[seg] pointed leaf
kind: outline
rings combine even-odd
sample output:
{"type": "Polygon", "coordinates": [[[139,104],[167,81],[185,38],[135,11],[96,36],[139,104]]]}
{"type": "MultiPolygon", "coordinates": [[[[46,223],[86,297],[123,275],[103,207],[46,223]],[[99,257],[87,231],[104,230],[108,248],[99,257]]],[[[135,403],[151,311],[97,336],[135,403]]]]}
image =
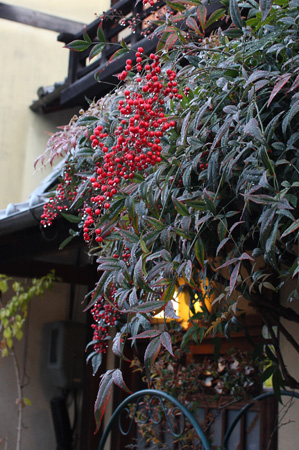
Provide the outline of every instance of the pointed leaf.
{"type": "Polygon", "coordinates": [[[230,277],[230,286],[229,295],[231,295],[235,287],[239,273],[241,262],[239,261],[233,270],[230,277]]]}
{"type": "Polygon", "coordinates": [[[219,20],[225,15],[226,11],[225,9],[221,8],[213,12],[209,17],[207,22],[206,23],[205,27],[206,29],[208,28],[212,25],[217,21],[219,20]]]}
{"type": "Polygon", "coordinates": [[[194,252],[197,260],[202,268],[204,268],[204,267],[205,247],[200,237],[198,237],[194,245],[194,252]]]}
{"type": "Polygon", "coordinates": [[[103,25],[101,21],[100,23],[97,30],[97,36],[100,42],[105,44],[106,43],[105,34],[104,36],[103,25]]]}
{"type": "Polygon", "coordinates": [[[101,53],[105,47],[105,44],[101,43],[102,44],[96,44],[92,49],[90,52],[89,56],[89,60],[90,60],[101,53]]]}
{"type": "Polygon", "coordinates": [[[94,406],[94,410],[96,425],[96,429],[95,434],[99,430],[104,414],[112,392],[113,386],[113,379],[112,377],[114,370],[109,370],[102,376],[98,392],[96,401],[94,406]]]}
{"type": "Polygon", "coordinates": [[[289,74],[284,74],[284,75],[280,77],[280,81],[277,82],[274,87],[269,98],[267,105],[268,108],[274,98],[279,92],[287,82],[288,82],[292,75],[292,74],[287,73],[289,74]]]}
{"type": "Polygon", "coordinates": [[[219,244],[216,251],[216,256],[218,255],[220,251],[230,239],[230,237],[226,237],[228,238],[223,239],[219,244]]]}
{"type": "Polygon", "coordinates": [[[262,14],[262,21],[265,21],[272,7],[273,0],[259,0],[260,9],[262,14]]]}
{"type": "Polygon", "coordinates": [[[143,271],[143,261],[141,256],[135,266],[134,271],[134,282],[136,286],[148,292],[154,292],[146,282],[145,279],[145,274],[143,271]]]}
{"type": "Polygon", "coordinates": [[[203,4],[199,6],[196,11],[199,22],[203,31],[205,30],[206,19],[207,15],[207,9],[203,4]]]}
{"type": "Polygon", "coordinates": [[[121,312],[125,313],[130,312],[147,313],[151,312],[155,312],[159,310],[162,310],[165,305],[165,303],[161,301],[147,301],[149,302],[145,302],[135,307],[128,309],[122,310],[121,312]]]}
{"type": "Polygon", "coordinates": [[[281,238],[282,238],[293,232],[299,228],[299,219],[298,219],[288,227],[281,236],[281,238]]]}
{"type": "Polygon", "coordinates": [[[81,222],[81,218],[77,216],[71,214],[61,213],[62,217],[63,217],[71,223],[79,223],[81,222]]]}
{"type": "Polygon", "coordinates": [[[93,374],[94,375],[96,374],[102,362],[102,355],[101,353],[97,353],[97,354],[93,356],[92,360],[93,374]]]}
{"type": "Polygon", "coordinates": [[[148,378],[150,378],[150,374],[152,366],[158,355],[160,351],[161,347],[161,345],[160,336],[158,336],[152,340],[148,345],[145,351],[144,358],[144,363],[146,371],[148,378]]]}
{"type": "Polygon", "coordinates": [[[121,359],[129,362],[130,360],[127,358],[125,356],[123,352],[125,340],[124,342],[124,334],[118,331],[113,340],[112,351],[113,353],[121,359]]]}
{"type": "Polygon", "coordinates": [[[186,25],[194,31],[197,31],[195,32],[200,33],[200,31],[197,23],[195,19],[189,16],[186,21],[186,25]]]}
{"type": "Polygon", "coordinates": [[[295,101],[297,102],[294,102],[288,113],[286,115],[282,123],[282,130],[285,135],[286,133],[287,127],[291,125],[290,124],[293,118],[299,111],[299,100],[295,101]]]}
{"type": "Polygon", "coordinates": [[[229,3],[229,10],[232,21],[236,27],[242,30],[243,26],[243,22],[242,20],[240,11],[237,0],[230,0],[229,3]]]}
{"type": "Polygon", "coordinates": [[[76,40],[67,44],[65,47],[69,49],[74,51],[81,52],[86,50],[90,47],[90,43],[87,42],[83,40],[76,40]]]}
{"type": "Polygon", "coordinates": [[[114,384],[121,388],[124,391],[131,394],[132,392],[127,386],[123,379],[122,373],[119,368],[112,372],[112,377],[114,384]]]}
{"type": "Polygon", "coordinates": [[[128,338],[128,340],[143,339],[151,339],[161,335],[161,331],[159,330],[147,330],[137,335],[131,336],[133,337],[128,338]]]}
{"type": "Polygon", "coordinates": [[[172,347],[172,343],[170,334],[167,332],[165,331],[161,333],[160,339],[161,343],[172,356],[174,356],[172,347]]]}
{"type": "Polygon", "coordinates": [[[265,143],[265,140],[259,127],[258,123],[256,119],[252,118],[245,126],[244,129],[244,133],[249,135],[253,137],[259,142],[263,144],[265,143]]]}
{"type": "Polygon", "coordinates": [[[177,210],[178,213],[184,216],[190,216],[188,208],[181,202],[178,200],[173,196],[172,195],[172,200],[176,210],[177,210]]]}

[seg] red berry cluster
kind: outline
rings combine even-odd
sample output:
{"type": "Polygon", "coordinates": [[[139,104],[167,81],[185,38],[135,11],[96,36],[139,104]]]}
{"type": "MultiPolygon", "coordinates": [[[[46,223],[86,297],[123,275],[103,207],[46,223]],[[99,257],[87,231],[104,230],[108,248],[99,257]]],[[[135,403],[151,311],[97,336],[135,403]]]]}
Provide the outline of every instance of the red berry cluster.
{"type": "MultiPolygon", "coordinates": [[[[165,102],[169,99],[181,100],[182,96],[178,90],[175,71],[170,69],[163,74],[158,55],[152,53],[148,59],[143,57],[143,48],[139,47],[136,53],[136,65],[137,75],[134,83],[129,83],[124,91],[124,99],[119,100],[118,107],[119,112],[118,123],[112,136],[110,129],[105,129],[101,124],[95,127],[88,138],[95,153],[99,155],[94,166],[94,172],[90,179],[90,194],[81,211],[83,223],[83,237],[86,242],[90,242],[93,236],[96,242],[100,243],[104,240],[100,229],[96,227],[98,216],[110,208],[110,201],[116,195],[123,180],[132,180],[137,172],[141,172],[161,162],[161,139],[176,123],[165,116],[165,102]],[[113,138],[113,145],[110,143],[113,138]]],[[[42,220],[42,225],[50,225],[57,214],[57,210],[61,210],[61,203],[66,200],[73,199],[85,181],[83,177],[77,189],[65,195],[70,180],[66,177],[63,182],[58,188],[56,196],[46,205],[42,220]]],[[[119,76],[120,80],[125,80],[128,72],[132,70],[132,60],[127,59],[125,69],[119,76]]]]}
{"type": "Polygon", "coordinates": [[[68,210],[68,205],[72,203],[75,199],[77,195],[77,186],[72,186],[72,170],[70,166],[67,166],[64,173],[63,180],[57,187],[55,197],[50,197],[47,203],[44,204],[43,208],[44,212],[41,216],[41,223],[43,226],[52,225],[53,221],[58,215],[57,211],[59,212],[68,210]]]}
{"type": "MultiPolygon", "coordinates": [[[[90,137],[93,149],[103,151],[103,164],[97,163],[96,172],[90,179],[95,194],[91,198],[91,204],[84,209],[85,216],[83,232],[85,241],[90,241],[96,221],[96,216],[100,215],[102,211],[110,207],[109,201],[118,191],[118,187],[122,180],[130,180],[134,178],[136,171],[141,172],[149,167],[161,162],[161,139],[166,131],[175,126],[175,121],[166,119],[164,112],[165,97],[182,99],[182,95],[178,93],[175,70],[167,70],[167,81],[165,86],[165,76],[161,74],[161,68],[158,55],[150,54],[151,65],[146,62],[143,67],[143,48],[139,47],[136,53],[136,68],[138,72],[145,71],[144,76],[137,76],[138,89],[124,91],[125,99],[118,102],[120,124],[116,129],[114,133],[116,140],[110,151],[106,143],[108,136],[101,125],[96,127],[90,137]]],[[[132,61],[128,59],[124,70],[119,76],[123,81],[132,67],[132,61]]],[[[100,229],[95,229],[96,236],[95,240],[99,243],[103,241],[100,229]]]]}
{"type": "Polygon", "coordinates": [[[91,325],[93,330],[93,334],[94,350],[98,353],[106,353],[108,347],[109,335],[109,327],[115,326],[116,321],[120,318],[120,313],[115,307],[117,303],[114,297],[116,290],[114,286],[112,286],[109,296],[109,301],[108,303],[103,295],[93,307],[91,311],[93,318],[95,323],[91,325]]]}

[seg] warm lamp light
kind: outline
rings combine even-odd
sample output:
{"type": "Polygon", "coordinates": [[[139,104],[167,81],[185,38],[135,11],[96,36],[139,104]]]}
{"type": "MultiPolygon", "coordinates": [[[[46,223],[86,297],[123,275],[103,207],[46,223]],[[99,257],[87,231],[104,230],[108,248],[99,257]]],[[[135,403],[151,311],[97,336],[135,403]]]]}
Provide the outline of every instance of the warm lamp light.
{"type": "MultiPolygon", "coordinates": [[[[180,286],[184,286],[186,284],[184,279],[178,279],[178,285],[173,296],[173,299],[171,300],[174,312],[182,324],[183,328],[187,328],[189,319],[193,314],[190,308],[190,295],[188,289],[184,287],[180,289],[180,286]]],[[[207,279],[205,281],[205,288],[202,280],[198,288],[203,292],[205,298],[204,303],[209,313],[212,313],[212,308],[213,296],[209,296],[206,294],[209,283],[207,279]]],[[[198,300],[193,306],[194,314],[203,312],[203,302],[198,300]]],[[[160,322],[164,320],[165,316],[164,310],[162,310],[153,317],[154,321],[160,322]]],[[[195,293],[194,297],[196,300],[200,298],[197,293],[195,293]]],[[[166,316],[166,320],[172,320],[168,319],[166,316]]]]}

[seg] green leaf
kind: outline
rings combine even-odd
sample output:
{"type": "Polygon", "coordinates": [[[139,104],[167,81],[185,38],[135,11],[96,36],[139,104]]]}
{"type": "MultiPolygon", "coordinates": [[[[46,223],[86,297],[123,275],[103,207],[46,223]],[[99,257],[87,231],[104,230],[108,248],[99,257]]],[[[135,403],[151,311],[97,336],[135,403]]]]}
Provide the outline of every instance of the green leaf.
{"type": "Polygon", "coordinates": [[[299,219],[298,219],[293,223],[285,230],[281,236],[281,238],[283,238],[289,234],[293,232],[299,228],[299,219]]]}
{"type": "Polygon", "coordinates": [[[243,26],[244,26],[237,0],[230,0],[229,3],[229,10],[231,18],[233,22],[236,27],[242,30],[243,26]]]}
{"type": "Polygon", "coordinates": [[[152,217],[144,217],[145,221],[154,228],[158,230],[163,230],[165,228],[165,224],[164,224],[159,220],[152,217]]]}
{"type": "Polygon", "coordinates": [[[206,29],[212,25],[217,21],[219,20],[225,15],[226,11],[225,9],[221,8],[213,12],[209,17],[205,25],[205,27],[206,29]]]}
{"type": "Polygon", "coordinates": [[[92,41],[88,34],[86,30],[86,25],[83,30],[83,38],[86,43],[91,44],[92,44],[92,41]]]}
{"type": "Polygon", "coordinates": [[[92,49],[90,52],[89,56],[89,60],[90,60],[98,55],[102,52],[105,47],[105,44],[101,43],[102,44],[96,44],[92,49]]]}
{"type": "Polygon", "coordinates": [[[202,268],[204,268],[204,264],[205,248],[203,242],[200,237],[198,237],[195,242],[194,248],[194,252],[197,260],[202,268]]]}
{"type": "Polygon", "coordinates": [[[203,194],[204,199],[208,209],[212,214],[216,215],[216,208],[214,202],[214,200],[212,196],[212,193],[207,191],[208,190],[204,189],[203,194]]]}
{"type": "Polygon", "coordinates": [[[131,394],[132,392],[127,386],[125,382],[124,381],[121,370],[119,369],[117,369],[113,371],[112,376],[113,381],[115,385],[116,385],[124,391],[131,394]]]}
{"type": "Polygon", "coordinates": [[[143,289],[148,292],[154,292],[146,282],[145,279],[145,275],[146,275],[143,270],[143,261],[142,256],[141,256],[136,264],[134,268],[134,283],[137,288],[139,287],[139,288],[143,289]]]}
{"type": "Polygon", "coordinates": [[[172,347],[172,343],[170,334],[168,332],[164,331],[160,336],[160,339],[161,343],[172,356],[174,356],[172,347]]]}
{"type": "Polygon", "coordinates": [[[291,125],[290,124],[295,115],[299,112],[299,100],[297,100],[292,106],[287,114],[283,120],[282,125],[282,130],[285,135],[286,133],[287,127],[291,125]]]}
{"type": "Polygon", "coordinates": [[[71,50],[79,52],[82,52],[86,50],[90,47],[90,43],[87,42],[83,40],[75,40],[66,45],[65,47],[71,50]]]}
{"type": "Polygon", "coordinates": [[[108,403],[112,392],[113,384],[113,379],[112,377],[114,370],[109,370],[102,376],[98,392],[96,401],[94,407],[94,412],[96,424],[96,432],[99,431],[100,426],[108,403]]]}
{"type": "Polygon", "coordinates": [[[76,126],[87,126],[92,125],[97,122],[99,121],[99,117],[97,117],[90,115],[86,115],[88,116],[83,116],[78,119],[76,123],[76,126]]]}
{"type": "Polygon", "coordinates": [[[262,16],[262,21],[265,21],[272,7],[273,1],[274,0],[259,0],[259,3],[262,16]]]}
{"type": "Polygon", "coordinates": [[[93,374],[94,376],[97,372],[102,362],[102,353],[96,353],[96,355],[94,355],[92,359],[93,374]]]}
{"type": "Polygon", "coordinates": [[[178,200],[173,196],[172,195],[172,199],[174,206],[178,213],[184,216],[190,216],[188,208],[181,202],[178,200]]]}
{"type": "Polygon", "coordinates": [[[97,36],[100,42],[106,44],[106,41],[104,33],[103,28],[102,22],[100,22],[100,23],[97,30],[97,36]]]}
{"type": "Polygon", "coordinates": [[[161,335],[162,332],[159,330],[155,330],[151,329],[153,330],[147,330],[137,335],[135,335],[132,337],[128,338],[128,340],[143,339],[151,339],[161,335]]]}
{"type": "Polygon", "coordinates": [[[145,368],[148,378],[150,378],[151,368],[159,353],[161,348],[161,343],[160,336],[158,336],[152,340],[148,345],[145,351],[144,358],[144,362],[145,368]]]}
{"type": "Polygon", "coordinates": [[[31,400],[27,398],[23,397],[23,400],[22,398],[24,405],[29,406],[33,405],[32,404],[31,400]]]}
{"type": "Polygon", "coordinates": [[[197,9],[196,11],[198,20],[199,20],[200,25],[203,31],[205,30],[206,26],[207,9],[202,3],[197,9]]]}
{"type": "Polygon", "coordinates": [[[63,217],[71,223],[79,223],[81,222],[81,218],[77,216],[70,214],[68,214],[61,212],[61,216],[63,217]]]}
{"type": "Polygon", "coordinates": [[[131,50],[129,49],[127,50],[126,48],[122,48],[118,50],[110,57],[109,62],[110,63],[116,59],[126,54],[131,50]]]}

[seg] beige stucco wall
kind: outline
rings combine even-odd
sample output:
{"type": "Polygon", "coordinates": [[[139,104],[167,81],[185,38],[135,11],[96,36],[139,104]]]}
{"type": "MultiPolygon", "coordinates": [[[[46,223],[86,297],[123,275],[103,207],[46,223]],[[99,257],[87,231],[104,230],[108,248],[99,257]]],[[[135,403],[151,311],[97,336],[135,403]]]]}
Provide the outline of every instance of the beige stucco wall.
{"type": "MultiPolygon", "coordinates": [[[[45,323],[67,320],[69,312],[70,292],[70,286],[63,283],[55,284],[54,290],[45,293],[44,298],[34,298],[31,302],[23,340],[15,346],[22,375],[24,370],[27,376],[24,381],[27,385],[24,389],[23,395],[31,401],[33,405],[23,408],[23,430],[21,450],[52,450],[56,448],[55,436],[50,407],[50,400],[54,397],[61,396],[61,391],[53,386],[50,379],[47,375],[45,364],[45,355],[47,347],[45,340],[44,327],[45,323]]],[[[2,359],[0,369],[0,436],[4,441],[1,448],[5,449],[4,443],[7,438],[8,450],[16,448],[17,408],[16,404],[17,392],[13,361],[9,356],[2,359]]],[[[75,308],[72,320],[79,322],[84,322],[87,316],[82,311],[80,301],[86,292],[86,287],[77,287],[75,308]]]]}
{"type": "MultiPolygon", "coordinates": [[[[294,450],[298,448],[299,399],[295,399],[292,407],[288,408],[290,404],[290,397],[284,397],[283,400],[285,407],[280,407],[280,419],[281,421],[279,429],[279,443],[278,450],[294,450]]],[[[291,375],[297,380],[299,379],[299,359],[298,354],[283,336],[281,339],[281,344],[282,354],[285,360],[286,365],[291,375]]],[[[298,300],[293,302],[288,301],[289,294],[296,286],[296,279],[292,282],[289,282],[287,286],[282,289],[281,294],[281,301],[284,306],[293,308],[299,315],[299,304],[298,300]]],[[[282,323],[293,337],[299,342],[299,325],[293,322],[282,320],[282,323]]]]}
{"type": "MultiPolygon", "coordinates": [[[[36,91],[41,86],[50,86],[57,82],[63,82],[67,74],[68,60],[68,50],[63,48],[63,43],[57,41],[57,33],[6,20],[0,19],[0,49],[1,53],[0,78],[0,209],[5,209],[8,203],[15,203],[26,201],[29,195],[39,184],[46,174],[45,169],[34,174],[33,161],[44,151],[48,137],[47,132],[54,132],[57,126],[67,124],[70,118],[77,110],[67,111],[45,115],[39,115],[29,110],[29,106],[37,97],[36,91]]],[[[42,2],[35,0],[15,0],[13,4],[85,23],[89,23],[95,19],[95,13],[99,13],[108,8],[109,0],[100,1],[90,0],[84,3],[80,0],[46,0],[42,2]]]]}

